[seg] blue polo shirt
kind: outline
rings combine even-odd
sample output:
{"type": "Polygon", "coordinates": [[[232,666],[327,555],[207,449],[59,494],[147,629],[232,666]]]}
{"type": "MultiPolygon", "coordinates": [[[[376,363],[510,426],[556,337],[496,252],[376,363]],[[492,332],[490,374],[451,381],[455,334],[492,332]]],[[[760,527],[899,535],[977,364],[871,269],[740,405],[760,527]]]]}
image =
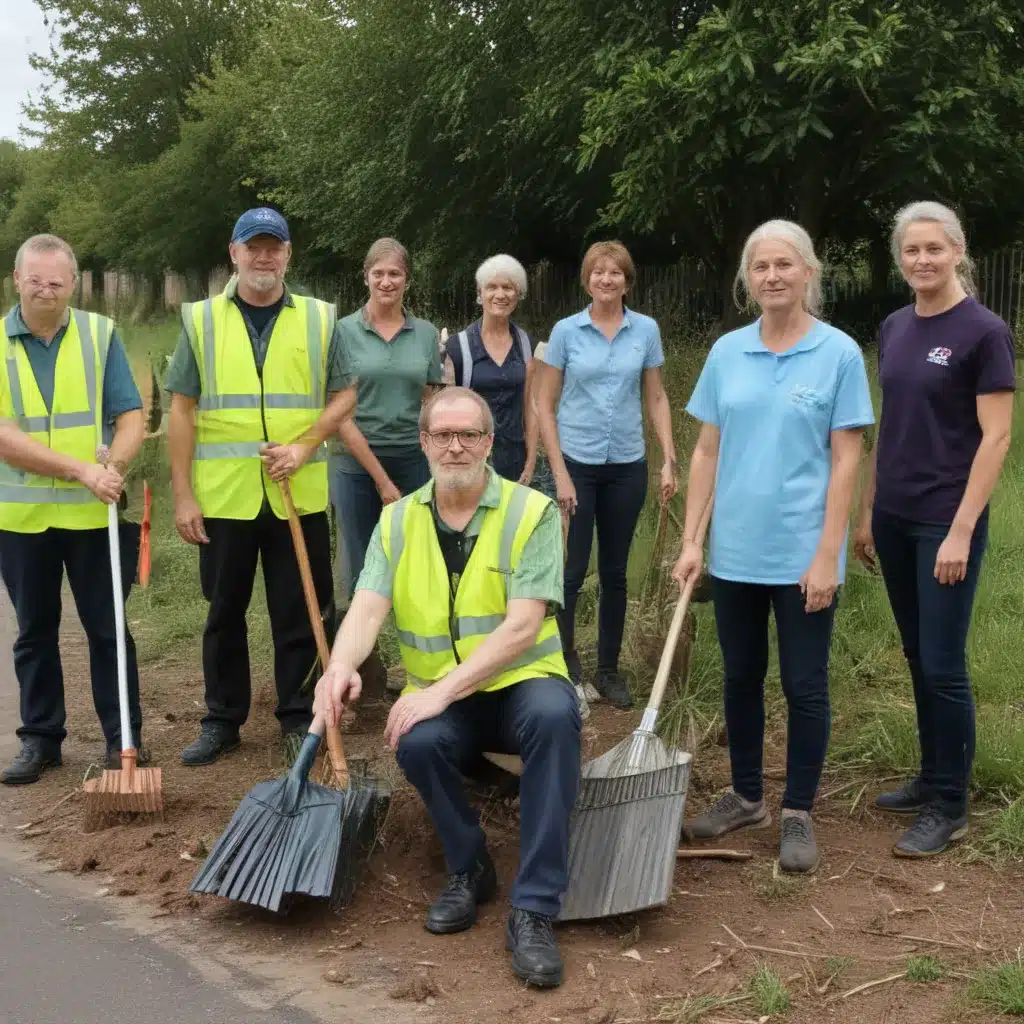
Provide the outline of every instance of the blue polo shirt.
{"type": "Polygon", "coordinates": [[[592,324],[589,308],[557,322],[552,330],[543,361],[563,372],[563,385],[557,416],[559,437],[562,453],[577,462],[594,465],[635,462],[645,457],[641,385],[643,370],[663,365],[664,359],[659,329],[656,320],[626,308],[621,326],[611,342],[592,324]]]}
{"type": "MultiPolygon", "coordinates": [[[[5,320],[5,330],[9,338],[19,340],[23,345],[42,397],[48,411],[52,411],[57,356],[68,324],[64,324],[49,343],[35,336],[23,321],[19,303],[8,313],[5,320]]],[[[102,412],[104,424],[109,426],[123,413],[144,407],[118,332],[115,327],[111,334],[104,375],[102,412]]]]}
{"type": "MultiPolygon", "coordinates": [[[[760,341],[760,320],[721,337],[710,351],[686,410],[695,418],[720,428],[720,444],[710,545],[709,572],[724,580],[773,585],[796,584],[813,561],[823,527],[832,456],[831,432],[864,427],[875,422],[862,352],[854,340],[839,330],[818,320],[798,343],[782,354],[771,353],[760,341]]],[[[840,582],[845,578],[845,543],[837,564],[840,582]]]]}

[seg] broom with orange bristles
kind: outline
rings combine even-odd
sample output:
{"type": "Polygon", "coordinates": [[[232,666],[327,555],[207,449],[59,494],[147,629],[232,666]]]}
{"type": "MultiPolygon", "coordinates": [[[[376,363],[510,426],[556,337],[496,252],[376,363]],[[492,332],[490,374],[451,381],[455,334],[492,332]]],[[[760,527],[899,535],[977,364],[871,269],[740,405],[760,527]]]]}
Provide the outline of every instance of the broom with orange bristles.
{"type": "MultiPolygon", "coordinates": [[[[163,809],[161,768],[139,768],[136,763],[137,757],[130,720],[127,675],[125,611],[122,582],[118,518],[116,503],[108,503],[108,534],[116,631],[118,692],[122,748],[120,769],[105,769],[101,776],[86,781],[83,785],[85,800],[85,831],[96,830],[122,813],[160,813],[163,809]]],[[[109,452],[103,447],[97,453],[98,461],[105,465],[109,452]]]]}

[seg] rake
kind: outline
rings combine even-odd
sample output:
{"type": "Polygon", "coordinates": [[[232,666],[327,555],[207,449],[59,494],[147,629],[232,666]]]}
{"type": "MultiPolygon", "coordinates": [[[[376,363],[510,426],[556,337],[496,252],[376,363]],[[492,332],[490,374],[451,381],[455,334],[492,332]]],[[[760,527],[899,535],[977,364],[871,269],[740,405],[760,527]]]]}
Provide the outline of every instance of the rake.
{"type": "Polygon", "coordinates": [[[692,759],[691,753],[666,748],[654,729],[695,581],[691,578],[677,604],[647,708],[638,727],[632,735],[583,767],[581,786],[571,820],[568,867],[569,880],[558,921],[598,918],[633,912],[666,903],[670,895],[692,759]]]}
{"type": "MultiPolygon", "coordinates": [[[[315,717],[291,770],[276,780],[259,783],[245,797],[190,886],[190,891],[213,894],[276,912],[287,912],[296,896],[323,899],[337,912],[353,898],[390,803],[391,789],[384,780],[350,776],[338,727],[328,727],[322,714],[315,717]],[[323,786],[308,779],[323,737],[327,738],[334,786],[323,786]]],[[[281,483],[309,616],[322,668],[327,669],[329,653],[304,539],[287,481],[281,483]]]]}
{"type": "Polygon", "coordinates": [[[120,769],[105,769],[99,777],[88,780],[83,784],[85,817],[84,831],[96,830],[123,813],[140,813],[159,814],[163,811],[162,772],[160,768],[138,768],[130,720],[127,675],[125,611],[122,583],[120,549],[116,503],[109,503],[108,507],[108,535],[114,604],[117,656],[118,693],[122,750],[120,769]]]}

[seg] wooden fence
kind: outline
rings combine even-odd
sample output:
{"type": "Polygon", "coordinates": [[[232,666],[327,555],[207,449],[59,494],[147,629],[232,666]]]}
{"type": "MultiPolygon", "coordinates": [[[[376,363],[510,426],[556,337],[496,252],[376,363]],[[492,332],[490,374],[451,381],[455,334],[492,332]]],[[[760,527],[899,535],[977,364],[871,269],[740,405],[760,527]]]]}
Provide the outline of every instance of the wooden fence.
{"type": "MultiPolygon", "coordinates": [[[[685,260],[671,266],[639,267],[629,305],[658,319],[665,335],[718,320],[732,296],[723,295],[723,285],[700,260],[685,260]]],[[[199,299],[222,290],[229,276],[228,267],[217,268],[204,280],[197,274],[166,273],[161,281],[112,270],[97,276],[84,270],[74,302],[87,307],[102,308],[123,318],[142,320],[156,313],[177,311],[183,301],[199,299]]],[[[894,273],[882,288],[874,287],[864,267],[829,268],[823,279],[824,315],[863,341],[870,340],[881,318],[910,299],[906,286],[894,273]]],[[[544,336],[558,319],[580,309],[585,302],[576,267],[544,264],[528,269],[528,295],[519,312],[525,328],[544,336]]],[[[1005,320],[1014,331],[1024,327],[1024,247],[993,252],[977,259],[977,280],[980,300],[1005,320]]],[[[412,311],[454,331],[479,315],[474,281],[468,276],[428,285],[415,281],[408,299],[412,311]]],[[[290,283],[296,290],[334,302],[342,315],[365,301],[365,287],[358,276],[295,277],[290,283]]],[[[14,301],[10,279],[4,282],[7,300],[14,301]]]]}

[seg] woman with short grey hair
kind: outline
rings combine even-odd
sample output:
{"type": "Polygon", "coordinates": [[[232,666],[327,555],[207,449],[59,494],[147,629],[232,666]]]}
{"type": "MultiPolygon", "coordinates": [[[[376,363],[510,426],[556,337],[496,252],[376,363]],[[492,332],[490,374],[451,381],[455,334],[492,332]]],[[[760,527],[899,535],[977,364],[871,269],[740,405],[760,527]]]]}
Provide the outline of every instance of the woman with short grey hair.
{"type": "Polygon", "coordinates": [[[482,309],[482,317],[449,338],[446,347],[447,379],[451,383],[470,388],[486,400],[496,421],[491,460],[495,470],[503,477],[526,484],[531,482],[536,464],[539,431],[537,419],[530,397],[534,370],[532,341],[526,332],[512,321],[512,315],[527,291],[527,275],[520,262],[505,253],[486,259],[476,270],[477,300],[482,309]]]}

